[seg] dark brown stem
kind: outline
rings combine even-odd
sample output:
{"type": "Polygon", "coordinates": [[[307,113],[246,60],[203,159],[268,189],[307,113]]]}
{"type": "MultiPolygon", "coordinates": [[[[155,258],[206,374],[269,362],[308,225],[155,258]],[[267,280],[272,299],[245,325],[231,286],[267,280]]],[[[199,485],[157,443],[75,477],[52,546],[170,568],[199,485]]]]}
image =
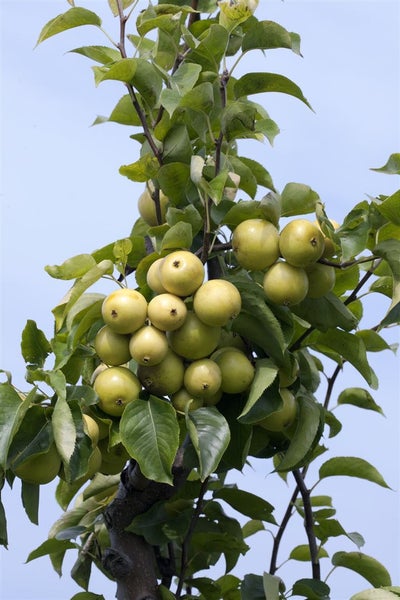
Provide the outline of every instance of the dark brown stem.
{"type": "Polygon", "coordinates": [[[314,529],[314,521],[310,496],[310,490],[306,487],[303,474],[298,470],[294,470],[293,475],[302,498],[304,511],[304,525],[309,545],[312,569],[312,577],[317,580],[321,579],[320,563],[318,557],[318,547],[314,529]]]}
{"type": "Polygon", "coordinates": [[[278,553],[281,541],[287,526],[293,513],[294,505],[298,495],[299,491],[298,485],[296,486],[283,517],[277,533],[274,539],[271,555],[270,568],[269,573],[273,575],[278,570],[277,561],[278,553]]]}
{"type": "Polygon", "coordinates": [[[356,300],[357,299],[357,295],[360,290],[370,278],[371,277],[378,266],[382,260],[378,260],[376,264],[371,266],[371,267],[365,274],[361,279],[358,284],[347,299],[345,300],[344,304],[347,305],[356,300]]]}
{"type": "MultiPolygon", "coordinates": [[[[126,86],[133,105],[140,120],[143,131],[146,138],[152,151],[160,166],[162,166],[162,153],[155,142],[149,128],[146,117],[138,100],[136,94],[132,85],[126,82],[126,86]]],[[[119,50],[122,58],[127,58],[125,43],[125,36],[126,24],[128,17],[124,14],[121,0],[117,0],[117,4],[120,23],[120,39],[118,45],[119,50]]]]}
{"type": "Polygon", "coordinates": [[[202,511],[204,498],[208,485],[208,477],[202,484],[195,508],[189,526],[182,544],[181,564],[179,578],[176,593],[176,599],[178,600],[181,596],[183,588],[185,574],[187,567],[189,546],[198,520],[202,511]]]}

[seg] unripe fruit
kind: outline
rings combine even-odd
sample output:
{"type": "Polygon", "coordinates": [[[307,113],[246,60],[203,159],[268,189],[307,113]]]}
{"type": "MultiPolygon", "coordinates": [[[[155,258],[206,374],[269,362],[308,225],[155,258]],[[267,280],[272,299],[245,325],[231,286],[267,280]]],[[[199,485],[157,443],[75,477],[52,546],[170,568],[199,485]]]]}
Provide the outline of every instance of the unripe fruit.
{"type": "MultiPolygon", "coordinates": [[[[102,363],[100,363],[95,369],[92,374],[90,381],[91,385],[93,385],[95,380],[100,373],[104,370],[108,368],[108,367],[106,364],[102,363]]],[[[129,337],[128,340],[129,342],[129,337]]]]}
{"type": "Polygon", "coordinates": [[[205,407],[217,405],[221,399],[223,394],[222,389],[219,389],[214,395],[207,397],[203,398],[203,404],[205,407]]]}
{"type": "Polygon", "coordinates": [[[176,393],[183,385],[184,372],[185,368],[182,359],[169,349],[164,359],[156,365],[152,366],[147,366],[139,365],[137,371],[139,379],[145,388],[151,393],[158,396],[170,395],[176,393]]]}
{"type": "Polygon", "coordinates": [[[279,392],[282,399],[282,407],[269,415],[256,424],[269,431],[280,432],[286,430],[295,420],[297,412],[297,402],[292,392],[285,388],[281,388],[279,392]]]}
{"type": "Polygon", "coordinates": [[[306,297],[308,289],[308,279],[305,270],[301,268],[295,267],[285,262],[278,262],[272,265],[265,274],[263,282],[264,293],[269,300],[277,304],[281,304],[287,306],[291,306],[300,302],[306,297]]]}
{"type": "Polygon", "coordinates": [[[160,266],[160,277],[161,285],[169,292],[181,297],[185,297],[194,293],[203,282],[204,278],[204,267],[201,261],[196,255],[189,251],[185,250],[178,250],[166,256],[160,266]]]}
{"type": "Polygon", "coordinates": [[[171,395],[171,402],[176,411],[180,413],[184,414],[187,406],[189,411],[195,410],[203,406],[203,398],[195,398],[184,388],[182,388],[175,393],[171,395]]]}
{"type": "Polygon", "coordinates": [[[148,182],[144,191],[139,197],[138,202],[138,211],[143,220],[150,226],[156,226],[165,222],[166,212],[169,200],[167,196],[160,190],[159,193],[159,197],[161,220],[159,223],[157,219],[155,200],[154,202],[152,195],[154,191],[154,186],[152,183],[148,182]]]}
{"type": "Polygon", "coordinates": [[[237,288],[231,282],[221,279],[212,279],[202,284],[195,293],[193,300],[193,309],[197,316],[206,324],[214,327],[223,326],[238,315],[241,309],[241,297],[237,288]]]}
{"type": "Polygon", "coordinates": [[[314,263],[321,257],[325,247],[324,237],[319,227],[313,223],[305,219],[295,219],[287,224],[280,233],[279,240],[279,249],[282,257],[290,264],[297,267],[305,267],[314,263]]]}
{"type": "Polygon", "coordinates": [[[94,342],[94,346],[96,353],[100,359],[105,365],[118,366],[130,361],[129,341],[130,339],[128,335],[116,333],[109,325],[105,325],[97,332],[94,342]]]}
{"type": "Polygon", "coordinates": [[[247,350],[246,345],[241,336],[235,332],[231,331],[227,331],[222,328],[220,340],[217,348],[232,347],[242,350],[244,353],[247,350]]]}
{"type": "Polygon", "coordinates": [[[61,466],[61,459],[59,455],[55,444],[53,443],[50,447],[47,452],[29,458],[14,469],[14,472],[19,478],[27,483],[34,484],[38,484],[42,485],[51,482],[56,477],[60,470],[61,466]]]}
{"type": "Polygon", "coordinates": [[[166,356],[168,349],[168,342],[164,332],[151,325],[145,325],[131,336],[129,344],[130,355],[135,359],[138,364],[145,365],[155,365],[162,361],[166,356]]]}
{"type": "Polygon", "coordinates": [[[212,360],[205,358],[192,362],[186,369],[184,376],[184,385],[190,394],[196,397],[203,398],[211,397],[215,395],[221,387],[222,379],[221,371],[217,363],[212,360]]]}
{"type": "MultiPolygon", "coordinates": [[[[324,258],[329,258],[335,255],[336,251],[335,246],[333,242],[329,237],[325,235],[320,226],[319,222],[317,220],[313,222],[320,228],[324,236],[324,250],[322,256],[324,258]]],[[[330,222],[334,230],[338,229],[341,225],[336,221],[332,219],[329,219],[330,222]]]]}
{"type": "Polygon", "coordinates": [[[335,269],[333,266],[325,265],[320,263],[316,263],[305,269],[308,278],[309,286],[307,296],[311,298],[318,298],[330,292],[334,287],[336,279],[335,269]]]}
{"type": "Polygon", "coordinates": [[[90,438],[92,442],[92,448],[98,445],[100,431],[97,422],[93,418],[86,414],[83,414],[83,427],[84,431],[90,438]]]}
{"type": "Polygon", "coordinates": [[[102,307],[102,315],[104,320],[115,332],[123,334],[132,333],[144,325],[147,314],[147,302],[144,296],[138,291],[126,288],[122,288],[113,292],[105,298],[102,307]]]}
{"type": "Polygon", "coordinates": [[[279,234],[277,229],[271,222],[261,219],[248,219],[240,223],[235,229],[232,236],[232,248],[235,255],[240,266],[248,270],[263,270],[273,264],[279,257],[279,234]]]}
{"type": "Polygon", "coordinates": [[[150,266],[147,272],[146,281],[151,290],[158,294],[161,294],[166,292],[165,288],[162,286],[160,278],[160,267],[164,259],[165,258],[159,258],[154,261],[150,266]]]}
{"type": "Polygon", "coordinates": [[[186,319],[183,325],[175,331],[167,332],[167,337],[171,348],[179,355],[189,360],[196,360],[210,355],[216,348],[220,339],[221,329],[218,327],[210,327],[201,321],[194,312],[188,311],[186,319]]]}
{"type": "Polygon", "coordinates": [[[221,390],[226,393],[231,394],[241,393],[248,389],[252,382],[253,381],[255,372],[252,364],[243,352],[235,348],[231,349],[227,349],[214,358],[220,369],[222,378],[221,383],[221,390]]]}
{"type": "Polygon", "coordinates": [[[167,293],[161,293],[153,298],[148,305],[148,317],[152,325],[163,331],[172,331],[179,328],[185,321],[187,313],[187,309],[186,305],[181,298],[173,294],[167,293]]]}
{"type": "Polygon", "coordinates": [[[99,406],[103,412],[112,416],[121,416],[127,404],[137,399],[141,390],[141,386],[139,381],[135,374],[125,367],[111,367],[103,371],[98,375],[94,383],[94,390],[99,398],[99,406]]]}

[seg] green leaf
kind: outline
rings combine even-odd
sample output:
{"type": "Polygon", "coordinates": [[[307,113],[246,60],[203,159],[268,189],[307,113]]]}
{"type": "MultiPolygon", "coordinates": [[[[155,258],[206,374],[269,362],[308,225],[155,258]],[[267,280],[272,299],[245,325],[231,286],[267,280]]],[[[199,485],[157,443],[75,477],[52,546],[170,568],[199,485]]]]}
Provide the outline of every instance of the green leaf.
{"type": "Polygon", "coordinates": [[[298,304],[292,307],[293,312],[314,327],[322,331],[326,331],[335,327],[339,327],[347,331],[354,329],[359,321],[345,304],[333,293],[329,292],[324,296],[317,298],[306,298],[298,304]]]}
{"type": "Polygon", "coordinates": [[[246,163],[248,159],[242,160],[242,157],[230,156],[229,161],[232,168],[231,170],[237,174],[240,178],[239,184],[239,188],[245,192],[253,199],[257,191],[257,180],[250,167],[246,163]]]}
{"type": "Polygon", "coordinates": [[[357,457],[335,457],[326,461],[319,469],[319,475],[320,479],[333,476],[346,476],[355,477],[367,480],[386,488],[390,488],[376,468],[365,460],[357,457]]]}
{"type": "Polygon", "coordinates": [[[104,260],[94,266],[86,273],[82,277],[78,278],[74,284],[63,299],[52,311],[55,317],[56,327],[56,331],[60,330],[67,316],[70,309],[85,291],[105,275],[113,273],[114,266],[111,260],[104,260]]]}
{"type": "Polygon", "coordinates": [[[256,49],[263,50],[278,48],[285,48],[290,49],[299,54],[297,45],[293,44],[293,40],[291,34],[283,27],[277,23],[272,21],[263,21],[259,22],[255,22],[253,26],[247,30],[242,43],[242,48],[243,52],[256,49]]]}
{"type": "Polygon", "coordinates": [[[103,595],[99,595],[91,592],[79,592],[73,596],[70,600],[105,600],[103,595]]]}
{"type": "Polygon", "coordinates": [[[320,405],[306,396],[300,396],[297,398],[298,404],[298,413],[297,426],[289,445],[282,459],[277,466],[276,470],[280,472],[292,470],[301,466],[318,441],[319,437],[322,432],[322,413],[320,405]]]}
{"type": "Polygon", "coordinates": [[[400,225],[400,189],[393,194],[387,198],[380,204],[375,205],[379,212],[383,215],[392,223],[398,226],[400,225]]]}
{"type": "Polygon", "coordinates": [[[261,531],[265,531],[265,528],[262,522],[258,520],[251,520],[249,521],[243,525],[242,530],[243,534],[243,538],[246,538],[251,536],[261,531]]]}
{"type": "Polygon", "coordinates": [[[42,330],[39,330],[34,320],[28,320],[22,333],[21,346],[21,352],[25,362],[37,368],[42,368],[48,355],[51,353],[51,346],[42,330]]]}
{"type": "Polygon", "coordinates": [[[353,365],[373,389],[377,389],[377,379],[374,372],[368,363],[365,346],[362,339],[353,334],[336,329],[330,329],[326,332],[312,335],[309,340],[311,346],[315,348],[318,352],[328,353],[332,351],[341,356],[353,365]]]}
{"type": "Polygon", "coordinates": [[[157,173],[157,178],[160,184],[161,190],[167,195],[171,202],[177,205],[188,202],[186,194],[188,181],[190,178],[190,168],[189,164],[178,162],[174,162],[162,166],[157,173]]]}
{"type": "Polygon", "coordinates": [[[140,120],[132,102],[132,100],[128,93],[119,100],[117,104],[112,111],[107,121],[119,123],[123,125],[136,126],[140,126],[140,120]]]}
{"type": "Polygon", "coordinates": [[[85,56],[90,59],[100,63],[104,65],[115,62],[121,58],[120,52],[114,48],[103,46],[95,45],[93,46],[88,46],[76,48],[70,51],[70,52],[79,54],[85,56]]]}
{"type": "Polygon", "coordinates": [[[282,328],[285,324],[283,318],[280,322],[266,303],[263,291],[254,281],[238,277],[229,277],[229,279],[238,289],[241,295],[242,301],[242,311],[233,322],[232,329],[257,346],[261,348],[280,366],[284,361],[284,354],[288,344],[285,336],[286,334],[282,328]]]}
{"type": "Polygon", "coordinates": [[[281,587],[282,581],[278,576],[274,575],[264,572],[263,575],[263,584],[265,596],[268,600],[279,600],[281,596],[279,592],[281,587]]]}
{"type": "Polygon", "coordinates": [[[188,432],[199,460],[200,470],[200,477],[203,482],[217,468],[230,440],[230,432],[228,424],[224,416],[214,407],[206,407],[189,412],[185,415],[188,432]]]}
{"type": "Polygon", "coordinates": [[[281,216],[286,217],[307,214],[315,212],[317,204],[320,200],[319,195],[309,186],[305,184],[292,182],[285,185],[281,195],[281,216]]]}
{"type": "Polygon", "coordinates": [[[237,489],[236,487],[224,487],[214,492],[213,497],[219,499],[221,499],[228,503],[233,509],[253,519],[275,523],[275,520],[271,514],[275,508],[265,500],[249,492],[237,489]]]}
{"type": "MultiPolygon", "coordinates": [[[[266,600],[264,585],[264,579],[262,576],[251,574],[245,574],[241,587],[241,600],[266,600]]],[[[271,600],[276,600],[273,596],[271,600]]]]}
{"type": "Polygon", "coordinates": [[[89,553],[80,552],[77,559],[72,567],[70,574],[71,578],[82,588],[87,591],[88,589],[89,581],[91,573],[92,562],[92,558],[89,553]]]}
{"type": "MultiPolygon", "coordinates": [[[[117,0],[108,0],[108,3],[112,12],[113,16],[118,16],[119,14],[119,10],[117,0]]],[[[120,4],[122,9],[123,10],[127,8],[133,4],[135,0],[121,0],[120,4]]]]}
{"type": "Polygon", "coordinates": [[[332,558],[332,564],[335,566],[341,566],[356,572],[367,580],[372,585],[376,587],[387,586],[391,586],[391,579],[389,574],[385,567],[382,564],[372,557],[360,552],[336,552],[332,558]]]}
{"type": "Polygon", "coordinates": [[[347,388],[340,393],[337,401],[339,405],[348,404],[356,406],[361,408],[378,412],[383,414],[382,408],[378,405],[377,405],[369,392],[362,388],[355,387],[351,388],[347,388]]]}
{"type": "Polygon", "coordinates": [[[69,280],[81,277],[89,271],[97,263],[91,254],[81,254],[65,260],[61,265],[49,266],[45,266],[45,271],[53,278],[64,280],[69,280]]]}
{"type": "Polygon", "coordinates": [[[144,476],[152,480],[169,484],[173,483],[171,471],[172,465],[175,458],[179,443],[179,428],[175,411],[171,404],[151,395],[148,401],[137,400],[128,404],[121,418],[120,425],[121,440],[131,457],[137,461],[144,476]]]}
{"type": "Polygon", "coordinates": [[[314,579],[308,579],[304,578],[299,580],[294,583],[292,590],[293,595],[297,596],[298,595],[309,600],[330,600],[330,589],[328,585],[322,581],[314,579]]]}
{"type": "Polygon", "coordinates": [[[182,222],[178,222],[169,229],[165,234],[162,241],[160,251],[168,250],[173,249],[184,248],[188,249],[191,247],[193,239],[192,228],[189,223],[182,222]]]}
{"type": "Polygon", "coordinates": [[[214,97],[213,86],[208,82],[204,82],[189,90],[181,99],[179,105],[184,108],[189,108],[192,110],[204,112],[208,113],[213,106],[214,102],[214,97]]]}
{"type": "Polygon", "coordinates": [[[1,408],[0,415],[0,469],[6,470],[7,458],[9,449],[14,436],[20,425],[31,402],[31,396],[29,393],[23,401],[10,383],[0,383],[0,404],[1,408]]]}
{"type": "Polygon", "coordinates": [[[37,45],[52,36],[69,29],[85,25],[93,25],[99,27],[101,26],[101,21],[97,14],[84,8],[77,7],[73,7],[66,12],[49,21],[42,29],[37,42],[37,45]]]}
{"type": "Polygon", "coordinates": [[[282,75],[273,73],[259,72],[251,72],[253,73],[248,73],[239,78],[234,85],[234,93],[236,98],[238,98],[258,93],[273,92],[284,93],[295,97],[303,102],[311,109],[311,106],[303,94],[300,88],[293,81],[282,75]]]}
{"type": "Polygon", "coordinates": [[[398,587],[397,589],[385,586],[385,588],[380,588],[368,589],[357,593],[350,598],[350,600],[397,600],[400,594],[400,590],[398,587]],[[396,592],[398,593],[392,593],[392,589],[396,592]]]}
{"type": "MultiPolygon", "coordinates": [[[[258,162],[252,159],[244,157],[241,158],[242,163],[248,167],[252,172],[256,179],[257,184],[267,188],[273,191],[275,191],[274,185],[271,177],[268,171],[258,162]]],[[[262,206],[263,202],[261,200],[260,205],[262,206]]]]}
{"type": "Polygon", "coordinates": [[[27,515],[29,519],[33,524],[38,525],[39,523],[39,507],[40,485],[28,483],[22,479],[21,486],[21,497],[23,506],[27,515]]]}
{"type": "Polygon", "coordinates": [[[372,168],[371,170],[387,174],[400,174],[400,153],[392,153],[389,158],[385,165],[379,168],[372,168]]]}
{"type": "Polygon", "coordinates": [[[40,557],[59,552],[67,550],[76,548],[76,544],[73,543],[67,540],[58,540],[53,538],[45,541],[28,555],[26,562],[27,563],[40,557]]]}
{"type": "Polygon", "coordinates": [[[250,389],[246,403],[239,417],[242,417],[246,415],[256,403],[263,393],[273,382],[276,378],[278,372],[278,368],[270,359],[267,358],[263,359],[257,359],[256,364],[255,375],[250,389]]]}
{"type": "Polygon", "coordinates": [[[391,304],[384,318],[381,323],[382,326],[387,326],[391,324],[400,322],[400,240],[389,240],[379,243],[374,249],[374,254],[378,255],[385,259],[388,263],[392,272],[393,280],[393,295],[391,304]]]}
{"type": "MultiPolygon", "coordinates": [[[[310,550],[309,545],[305,544],[296,546],[290,553],[289,559],[297,560],[299,561],[310,562],[311,558],[310,550]]],[[[328,557],[329,556],[326,550],[321,546],[318,551],[318,558],[328,557]]]]}
{"type": "Polygon", "coordinates": [[[188,55],[186,61],[201,65],[203,71],[210,71],[217,74],[219,71],[220,63],[226,51],[229,39],[229,32],[223,27],[213,23],[208,29],[206,36],[201,41],[188,55]]]}
{"type": "Polygon", "coordinates": [[[137,161],[128,165],[122,165],[119,170],[120,174],[135,182],[145,182],[155,177],[158,170],[158,161],[151,153],[147,153],[139,158],[137,161]]]}
{"type": "Polygon", "coordinates": [[[180,96],[183,96],[191,90],[192,90],[198,79],[201,72],[201,66],[196,64],[182,62],[177,70],[173,74],[170,78],[169,82],[172,90],[176,90],[180,96]]]}

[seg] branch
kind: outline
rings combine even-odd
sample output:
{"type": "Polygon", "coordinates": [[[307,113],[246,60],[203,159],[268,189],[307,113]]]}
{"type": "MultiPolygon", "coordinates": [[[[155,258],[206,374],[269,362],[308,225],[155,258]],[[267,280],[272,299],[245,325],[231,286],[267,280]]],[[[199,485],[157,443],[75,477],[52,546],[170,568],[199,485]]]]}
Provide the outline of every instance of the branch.
{"type": "Polygon", "coordinates": [[[277,560],[279,548],[282,538],[290,519],[293,514],[293,508],[299,492],[299,488],[300,487],[296,486],[282,520],[277,533],[274,539],[271,555],[270,568],[269,573],[274,575],[278,568],[277,565],[277,560]]]}
{"type": "Polygon", "coordinates": [[[202,484],[194,512],[193,512],[189,527],[182,544],[181,565],[178,585],[176,592],[176,598],[179,599],[181,595],[183,587],[185,573],[187,568],[188,558],[188,552],[191,539],[202,510],[204,496],[207,490],[208,482],[208,477],[202,484]]]}
{"type": "Polygon", "coordinates": [[[312,569],[312,575],[314,579],[319,580],[321,579],[320,563],[318,557],[318,548],[314,528],[314,522],[310,497],[310,491],[306,486],[304,480],[304,474],[297,469],[292,472],[303,500],[304,512],[305,515],[304,520],[304,525],[307,536],[310,553],[312,569]]]}

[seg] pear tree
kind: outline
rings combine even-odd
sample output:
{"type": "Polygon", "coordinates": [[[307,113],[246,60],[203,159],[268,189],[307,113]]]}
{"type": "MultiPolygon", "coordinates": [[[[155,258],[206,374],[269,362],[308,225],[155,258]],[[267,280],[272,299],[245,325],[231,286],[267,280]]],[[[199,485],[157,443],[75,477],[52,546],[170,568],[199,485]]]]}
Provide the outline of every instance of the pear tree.
{"type": "MultiPolygon", "coordinates": [[[[259,100],[271,92],[288,95],[308,109],[312,107],[299,86],[285,75],[264,71],[242,73],[238,68],[243,57],[280,48],[300,56],[300,36],[275,22],[257,19],[257,0],[176,0],[153,2],[145,0],[104,0],[104,10],[113,12],[116,31],[104,31],[100,14],[69,0],[65,11],[44,25],[37,38],[40,45],[74,27],[96,27],[101,43],[71,50],[90,61],[96,86],[115,85],[122,94],[109,116],[96,119],[126,125],[136,148],[130,163],[121,165],[119,174],[143,188],[126,232],[99,249],[82,248],[82,253],[45,269],[51,277],[68,282],[65,295],[52,310],[54,333],[50,340],[32,319],[22,331],[21,348],[26,367],[26,389],[17,389],[9,372],[0,387],[0,471],[3,487],[20,480],[23,507],[29,520],[36,523],[41,487],[53,480],[60,515],[43,543],[29,554],[28,562],[46,555],[60,575],[66,555],[76,558],[70,575],[83,590],[74,600],[102,600],[90,589],[93,569],[114,581],[118,600],[282,600],[293,597],[320,600],[336,597],[329,575],[336,569],[350,569],[364,578],[366,590],[353,595],[352,600],[398,599],[400,590],[383,564],[363,550],[363,535],[345,530],[336,516],[333,496],[319,493],[317,486],[324,479],[347,476],[390,487],[375,466],[358,455],[330,455],[329,440],[341,435],[341,423],[333,401],[344,365],[349,363],[363,379],[364,386],[339,390],[337,404],[382,413],[372,394],[379,384],[368,355],[395,349],[384,334],[400,322],[400,192],[368,198],[353,206],[340,224],[331,219],[330,209],[309,185],[290,181],[278,191],[267,166],[243,152],[244,140],[272,144],[280,130],[259,100]],[[268,488],[251,493],[229,482],[229,475],[255,461],[264,463],[272,473],[293,488],[282,518],[278,515],[268,488]],[[268,531],[273,541],[264,571],[237,577],[235,568],[249,549],[251,535],[268,531]],[[287,560],[304,566],[302,576],[281,576],[282,542],[293,519],[302,525],[287,560]],[[377,306],[375,324],[367,327],[363,319],[364,303],[372,298],[377,306]],[[98,293],[98,285],[106,281],[113,291],[98,293]],[[355,545],[350,552],[340,543],[343,538],[355,545]]],[[[377,172],[400,173],[400,154],[392,154],[377,172]]],[[[0,541],[8,547],[6,510],[0,503],[0,541]]]]}

